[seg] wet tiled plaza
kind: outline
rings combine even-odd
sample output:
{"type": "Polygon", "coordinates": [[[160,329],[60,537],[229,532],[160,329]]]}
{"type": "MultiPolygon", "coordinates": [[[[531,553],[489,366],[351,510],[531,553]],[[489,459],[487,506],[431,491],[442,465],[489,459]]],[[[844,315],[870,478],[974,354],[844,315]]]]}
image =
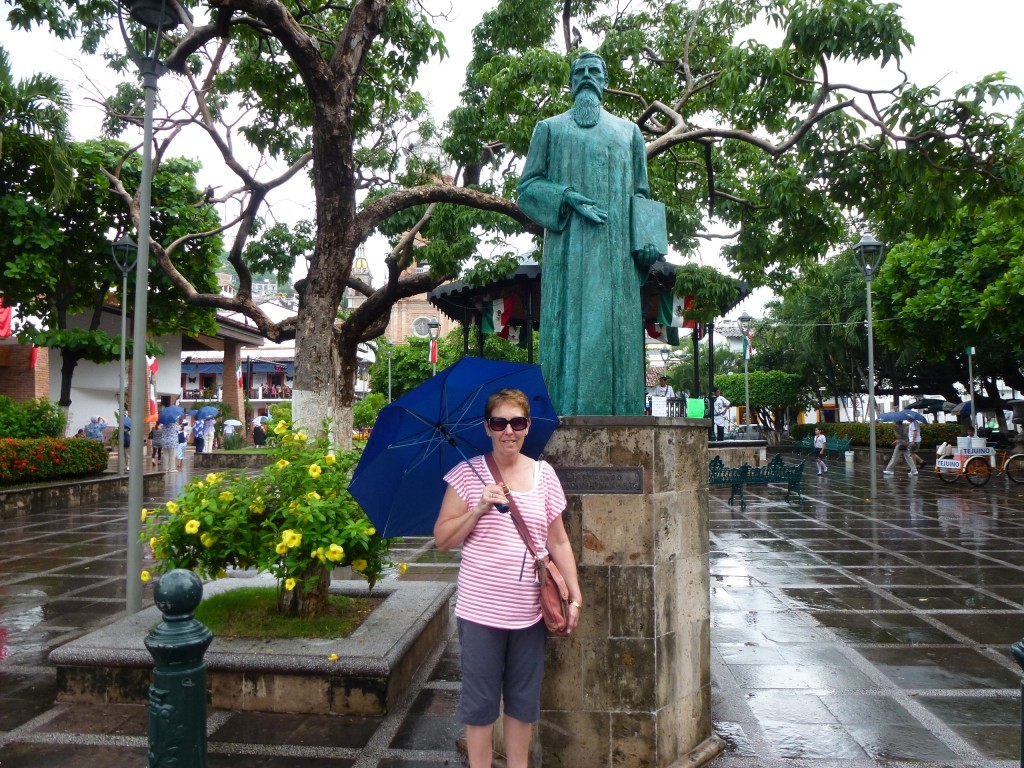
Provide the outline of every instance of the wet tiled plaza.
{"type": "MultiPolygon", "coordinates": [[[[728,490],[716,489],[711,496],[711,541],[713,718],[729,749],[710,764],[713,768],[919,766],[1019,766],[1021,672],[1008,651],[1024,634],[1024,488],[997,477],[984,488],[943,484],[929,474],[877,478],[877,497],[870,501],[865,465],[836,462],[824,478],[805,473],[803,506],[783,503],[784,489],[749,488],[747,509],[727,505],[728,490]]],[[[55,678],[45,659],[50,649],[118,616],[124,605],[124,502],[112,502],[5,521],[0,560],[0,766],[144,766],[147,716],[143,706],[115,705],[80,707],[54,704],[55,678]]],[[[210,767],[422,768],[461,764],[453,742],[459,730],[452,717],[459,690],[458,647],[453,638],[420,669],[405,706],[383,718],[347,718],[210,711],[210,767]]],[[[428,539],[409,539],[394,556],[411,564],[405,579],[453,579],[458,558],[432,549],[428,539]]],[[[186,475],[170,473],[162,498],[173,497],[186,475]]]]}

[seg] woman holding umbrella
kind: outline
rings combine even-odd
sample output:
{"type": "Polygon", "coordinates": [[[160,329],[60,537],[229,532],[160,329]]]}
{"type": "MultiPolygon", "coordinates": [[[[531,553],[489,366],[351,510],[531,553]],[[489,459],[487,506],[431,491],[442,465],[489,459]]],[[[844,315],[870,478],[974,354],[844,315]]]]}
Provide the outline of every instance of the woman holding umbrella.
{"type": "MultiPolygon", "coordinates": [[[[462,545],[456,612],[462,655],[463,687],[456,716],[465,725],[469,768],[489,768],[492,763],[492,735],[500,704],[504,700],[504,735],[508,768],[527,768],[532,725],[539,718],[546,632],[540,605],[539,592],[525,545],[509,515],[500,513],[495,505],[505,505],[505,494],[487,468],[485,457],[479,456],[459,464],[444,476],[448,485],[434,529],[435,544],[443,551],[462,545]]],[[[540,556],[547,552],[564,577],[572,601],[569,629],[576,628],[582,603],[573,553],[561,517],[566,505],[561,485],[551,466],[521,453],[530,425],[529,399],[519,390],[503,389],[488,397],[485,409],[485,429],[492,443],[492,457],[524,520],[540,556]]]]}

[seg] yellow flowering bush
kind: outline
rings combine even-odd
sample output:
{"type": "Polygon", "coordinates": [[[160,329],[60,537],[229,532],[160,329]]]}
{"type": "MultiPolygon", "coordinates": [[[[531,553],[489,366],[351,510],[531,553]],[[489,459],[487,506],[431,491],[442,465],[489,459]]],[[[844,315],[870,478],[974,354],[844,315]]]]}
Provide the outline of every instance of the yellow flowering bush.
{"type": "Polygon", "coordinates": [[[143,541],[148,543],[156,560],[155,572],[162,573],[175,568],[188,568],[207,578],[215,578],[231,567],[272,572],[286,592],[301,595],[317,588],[318,582],[335,567],[349,565],[373,585],[388,564],[389,541],[381,537],[346,489],[360,454],[357,450],[336,453],[325,438],[314,440],[282,420],[272,427],[277,438],[267,467],[256,476],[211,473],[186,485],[180,497],[144,514],[143,541]]]}

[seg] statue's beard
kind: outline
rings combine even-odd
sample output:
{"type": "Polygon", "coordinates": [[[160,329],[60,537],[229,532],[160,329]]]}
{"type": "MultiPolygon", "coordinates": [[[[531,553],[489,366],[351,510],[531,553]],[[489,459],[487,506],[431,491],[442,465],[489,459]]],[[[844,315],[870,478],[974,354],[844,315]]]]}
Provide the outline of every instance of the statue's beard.
{"type": "Polygon", "coordinates": [[[601,102],[599,97],[592,89],[584,87],[577,94],[572,109],[574,121],[581,127],[593,127],[599,120],[601,109],[601,102]]]}

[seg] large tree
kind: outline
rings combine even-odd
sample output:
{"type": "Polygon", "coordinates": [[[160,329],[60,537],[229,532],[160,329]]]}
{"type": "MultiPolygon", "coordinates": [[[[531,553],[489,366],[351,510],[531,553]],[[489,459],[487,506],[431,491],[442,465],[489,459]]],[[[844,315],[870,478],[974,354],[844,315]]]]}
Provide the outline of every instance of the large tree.
{"type": "MultiPolygon", "coordinates": [[[[65,203],[55,210],[40,202],[48,181],[28,172],[33,157],[14,146],[0,160],[0,251],[6,255],[0,273],[0,291],[9,305],[17,305],[25,324],[17,330],[21,341],[60,350],[62,365],[60,405],[70,407],[73,372],[81,359],[103,364],[119,359],[120,339],[100,328],[104,306],[121,302],[121,273],[113,261],[109,232],[125,232],[128,228],[128,209],[113,193],[105,169],[117,167],[124,178],[136,183],[141,171],[136,157],[125,144],[113,142],[69,143],[66,152],[77,181],[65,203]]],[[[217,215],[195,185],[196,162],[172,157],[161,166],[153,181],[153,237],[163,241],[217,226],[217,215]]],[[[213,312],[181,302],[179,292],[166,276],[158,272],[151,275],[148,326],[156,336],[185,330],[213,332],[213,312]]],[[[190,242],[179,259],[180,268],[194,283],[211,292],[216,287],[214,272],[222,240],[213,237],[190,242]]],[[[134,269],[129,276],[129,297],[134,292],[134,269]]],[[[132,355],[130,339],[126,347],[132,355]]]]}
{"type": "MultiPolygon", "coordinates": [[[[177,114],[159,116],[154,156],[159,163],[189,121],[205,134],[224,158],[224,197],[238,202],[229,257],[242,282],[236,296],[224,297],[192,284],[179,266],[182,245],[211,231],[151,244],[155,258],[190,303],[237,310],[251,317],[269,339],[296,338],[297,364],[294,391],[297,421],[312,429],[330,416],[344,441],[349,436],[358,344],[382,333],[394,302],[455,276],[474,251],[481,231],[535,230],[509,198],[535,122],[567,108],[569,63],[580,43],[604,55],[610,71],[609,109],[638,122],[648,141],[652,193],[670,206],[671,242],[686,252],[700,235],[728,237],[726,253],[750,284],[778,284],[847,236],[846,217],[899,207],[910,231],[928,232],[960,200],[974,203],[1009,185],[1005,123],[985,105],[1008,91],[996,77],[966,88],[953,99],[907,82],[897,71],[883,88],[871,89],[832,79],[837,61],[895,63],[913,42],[894,5],[854,0],[770,0],[766,2],[645,0],[616,8],[587,0],[501,0],[476,31],[462,109],[452,115],[444,151],[459,164],[454,173],[437,163],[435,129],[424,117],[424,101],[410,87],[422,62],[444,53],[443,41],[429,21],[434,0],[359,0],[341,5],[299,3],[292,0],[219,0],[165,45],[166,62],[192,86],[192,97],[177,114]],[[308,171],[316,202],[315,243],[296,318],[274,325],[252,300],[248,256],[269,191],[308,171]],[[350,275],[356,249],[379,228],[393,237],[384,284],[374,291],[350,275]],[[741,31],[758,22],[776,26],[785,34],[777,46],[743,38],[741,31]],[[277,174],[254,170],[235,151],[248,141],[262,157],[278,161],[277,174]],[[366,294],[367,300],[340,322],[336,311],[346,285],[366,294]],[[430,269],[406,272],[418,260],[430,269]]],[[[13,0],[9,20],[19,26],[45,25],[92,48],[111,26],[109,1],[13,0]]],[[[138,219],[137,190],[127,181],[120,188],[138,219]]],[[[137,120],[124,91],[111,105],[137,120]]]]}

